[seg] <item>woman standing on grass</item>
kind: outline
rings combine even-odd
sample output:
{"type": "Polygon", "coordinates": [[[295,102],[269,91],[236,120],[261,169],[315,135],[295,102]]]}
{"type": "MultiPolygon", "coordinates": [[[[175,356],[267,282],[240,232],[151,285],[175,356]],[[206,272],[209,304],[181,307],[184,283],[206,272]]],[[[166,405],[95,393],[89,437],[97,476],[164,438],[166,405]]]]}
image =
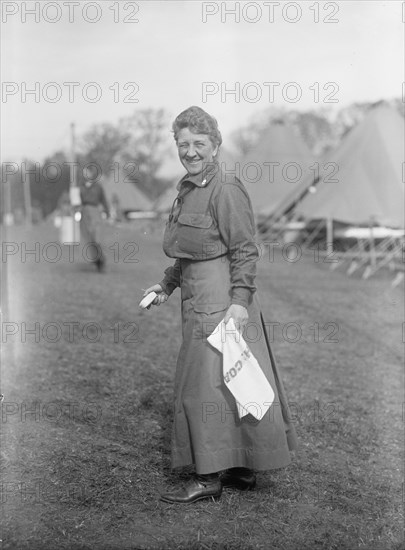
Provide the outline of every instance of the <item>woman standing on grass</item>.
{"type": "Polygon", "coordinates": [[[267,470],[286,466],[290,461],[290,451],[296,448],[295,430],[291,423],[286,395],[266,335],[255,290],[256,263],[259,253],[254,243],[254,220],[250,200],[242,183],[234,176],[225,175],[215,161],[222,141],[216,120],[199,107],[191,107],[178,115],[173,124],[173,130],[180,160],[187,172],[178,185],[178,196],[174,202],[165,231],[163,248],[167,256],[175,259],[175,264],[165,270],[165,279],[145,290],[145,296],[154,290],[158,295],[153,304],[159,305],[165,302],[177,286],[181,288],[183,341],[178,358],[175,381],[174,421],[171,452],[173,468],[195,465],[196,474],[184,486],[161,495],[162,500],[173,503],[190,503],[203,498],[220,497],[223,487],[234,487],[242,490],[254,488],[256,481],[254,470],[267,470]],[[253,322],[261,336],[248,344],[274,390],[275,398],[271,407],[259,422],[249,415],[239,419],[234,398],[224,383],[222,376],[222,355],[207,342],[207,338],[222,319],[226,322],[232,317],[239,331],[253,322]]]}

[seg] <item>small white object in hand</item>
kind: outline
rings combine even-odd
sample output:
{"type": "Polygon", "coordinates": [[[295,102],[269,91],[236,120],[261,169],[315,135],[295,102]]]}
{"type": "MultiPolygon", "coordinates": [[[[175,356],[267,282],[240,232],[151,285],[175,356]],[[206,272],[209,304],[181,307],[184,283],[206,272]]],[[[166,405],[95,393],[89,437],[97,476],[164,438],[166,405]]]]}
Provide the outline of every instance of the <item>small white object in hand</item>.
{"type": "Polygon", "coordinates": [[[153,291],[143,298],[139,304],[139,307],[143,309],[145,309],[149,307],[155,299],[157,296],[157,294],[153,291]]]}

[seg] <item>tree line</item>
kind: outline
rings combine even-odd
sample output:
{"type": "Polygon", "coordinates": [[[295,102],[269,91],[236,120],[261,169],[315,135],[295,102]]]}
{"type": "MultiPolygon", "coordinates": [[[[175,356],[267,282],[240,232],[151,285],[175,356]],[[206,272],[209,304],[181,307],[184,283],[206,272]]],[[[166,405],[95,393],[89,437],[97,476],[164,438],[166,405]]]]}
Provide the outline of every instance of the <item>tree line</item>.
{"type": "MultiPolygon", "coordinates": [[[[173,182],[164,175],[163,167],[170,155],[173,139],[169,130],[171,120],[166,109],[137,109],[132,115],[120,119],[117,124],[101,123],[94,125],[78,138],[76,156],[78,184],[86,177],[86,166],[94,164],[98,167],[100,179],[111,178],[117,183],[125,178],[152,200],[156,200],[173,182]]],[[[339,143],[343,136],[361,121],[373,103],[362,102],[353,104],[336,112],[325,107],[306,111],[296,111],[272,107],[252,118],[250,122],[232,133],[226,147],[232,150],[236,158],[242,158],[258,143],[269,125],[279,120],[289,124],[304,141],[315,156],[321,156],[339,143]]],[[[55,210],[63,193],[68,191],[71,174],[69,166],[69,155],[61,150],[51,154],[41,163],[26,158],[21,164],[17,173],[8,177],[6,183],[2,177],[2,191],[5,195],[5,185],[9,185],[9,200],[12,210],[24,218],[24,180],[28,182],[35,217],[39,219],[47,216],[55,210]]],[[[398,98],[384,102],[391,105],[404,116],[404,103],[398,98]]],[[[2,215],[7,207],[6,201],[2,200],[2,215]]]]}

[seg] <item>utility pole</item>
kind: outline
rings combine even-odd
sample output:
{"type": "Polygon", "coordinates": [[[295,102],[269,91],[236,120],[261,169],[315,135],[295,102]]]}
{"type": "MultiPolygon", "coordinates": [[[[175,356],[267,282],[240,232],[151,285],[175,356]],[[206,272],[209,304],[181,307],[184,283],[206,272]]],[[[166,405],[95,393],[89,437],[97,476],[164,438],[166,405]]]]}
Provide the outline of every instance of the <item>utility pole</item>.
{"type": "Polygon", "coordinates": [[[72,209],[72,228],[73,242],[80,242],[80,230],[78,222],[76,218],[76,213],[79,206],[81,205],[80,192],[78,185],[77,174],[76,149],[75,123],[73,121],[71,124],[71,150],[70,154],[71,158],[71,166],[72,168],[70,180],[70,198],[72,209]]]}
{"type": "MultiPolygon", "coordinates": [[[[10,179],[6,179],[6,181],[0,183],[1,189],[1,202],[3,206],[2,213],[2,223],[0,227],[0,240],[4,243],[8,243],[8,226],[13,224],[11,205],[11,183],[10,179]]],[[[8,283],[9,259],[7,259],[0,264],[0,317],[2,325],[8,318],[9,313],[8,290],[9,290],[8,283]]],[[[0,345],[0,361],[4,361],[3,350],[0,345]]]]}
{"type": "Polygon", "coordinates": [[[8,178],[3,184],[3,196],[4,200],[3,223],[5,226],[12,225],[13,221],[12,209],[11,200],[11,183],[8,178]]]}
{"type": "Polygon", "coordinates": [[[32,210],[31,195],[30,182],[30,178],[25,175],[23,185],[24,197],[25,217],[25,221],[26,225],[31,226],[32,224],[32,210]]]}
{"type": "Polygon", "coordinates": [[[62,217],[61,235],[60,237],[62,244],[75,244],[80,242],[80,230],[78,222],[76,218],[76,214],[81,203],[80,196],[80,190],[78,186],[77,175],[76,148],[75,123],[72,122],[70,126],[70,149],[69,153],[70,171],[69,187],[70,211],[70,215],[62,217]]]}
{"type": "Polygon", "coordinates": [[[70,159],[71,165],[70,180],[70,189],[77,187],[77,176],[76,153],[76,145],[75,128],[75,124],[73,121],[70,126],[71,126],[71,138],[70,159]]]}

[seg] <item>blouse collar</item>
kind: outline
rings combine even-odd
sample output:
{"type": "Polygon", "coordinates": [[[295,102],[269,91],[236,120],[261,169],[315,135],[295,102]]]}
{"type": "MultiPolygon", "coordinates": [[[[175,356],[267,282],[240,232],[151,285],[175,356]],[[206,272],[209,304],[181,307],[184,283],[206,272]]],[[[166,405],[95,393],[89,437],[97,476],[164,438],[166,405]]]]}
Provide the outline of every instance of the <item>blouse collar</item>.
{"type": "Polygon", "coordinates": [[[208,185],[218,171],[219,167],[218,163],[216,161],[207,164],[203,171],[198,174],[194,175],[186,174],[180,181],[177,186],[177,188],[179,191],[183,183],[189,182],[200,188],[208,185]]]}

